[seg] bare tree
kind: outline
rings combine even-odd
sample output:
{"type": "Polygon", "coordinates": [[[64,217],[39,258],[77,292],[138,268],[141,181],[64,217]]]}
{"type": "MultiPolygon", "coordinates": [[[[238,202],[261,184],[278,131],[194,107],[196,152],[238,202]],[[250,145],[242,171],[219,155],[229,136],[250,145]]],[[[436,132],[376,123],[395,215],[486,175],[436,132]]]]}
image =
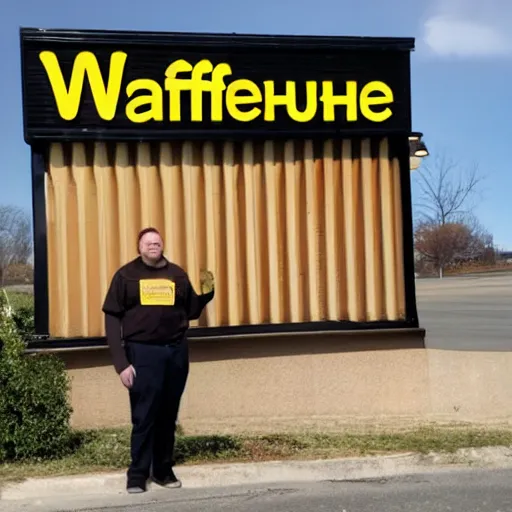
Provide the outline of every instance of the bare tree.
{"type": "Polygon", "coordinates": [[[424,260],[432,264],[442,279],[445,267],[459,261],[466,261],[481,257],[492,244],[492,236],[486,232],[475,220],[473,225],[447,222],[441,225],[435,222],[425,222],[420,224],[415,232],[415,249],[424,260]]]}
{"type": "Polygon", "coordinates": [[[479,192],[479,188],[484,178],[479,172],[477,165],[462,167],[451,158],[442,153],[428,159],[415,174],[415,179],[419,187],[419,198],[416,204],[415,249],[419,257],[418,261],[428,262],[433,265],[441,278],[446,267],[457,262],[481,257],[492,245],[492,236],[481,225],[473,213],[475,205],[474,200],[479,192]]]}
{"type": "Polygon", "coordinates": [[[434,157],[433,163],[426,161],[415,175],[417,181],[420,188],[420,195],[419,200],[416,204],[421,222],[435,223],[441,225],[450,222],[462,222],[471,215],[474,206],[471,201],[477,192],[483,178],[478,171],[478,166],[474,165],[463,171],[460,170],[460,166],[452,159],[443,154],[434,157]]]}
{"type": "Polygon", "coordinates": [[[31,256],[32,250],[32,241],[31,222],[28,213],[18,207],[11,205],[0,205],[0,284],[4,285],[5,272],[8,267],[15,264],[26,264],[31,256]]]}

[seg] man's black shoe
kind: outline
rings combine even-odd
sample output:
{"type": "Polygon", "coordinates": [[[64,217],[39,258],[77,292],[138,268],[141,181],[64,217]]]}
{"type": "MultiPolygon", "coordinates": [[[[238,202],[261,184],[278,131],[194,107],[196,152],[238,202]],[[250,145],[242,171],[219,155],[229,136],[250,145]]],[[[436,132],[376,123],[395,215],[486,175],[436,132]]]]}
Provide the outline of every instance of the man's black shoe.
{"type": "Polygon", "coordinates": [[[143,483],[128,482],[127,487],[127,491],[129,494],[133,494],[142,493],[146,492],[146,486],[145,482],[143,483]]]}
{"type": "Polygon", "coordinates": [[[155,483],[161,486],[168,488],[180,488],[182,485],[181,481],[177,478],[172,470],[171,469],[171,473],[163,479],[155,477],[154,474],[151,478],[155,483]]]}

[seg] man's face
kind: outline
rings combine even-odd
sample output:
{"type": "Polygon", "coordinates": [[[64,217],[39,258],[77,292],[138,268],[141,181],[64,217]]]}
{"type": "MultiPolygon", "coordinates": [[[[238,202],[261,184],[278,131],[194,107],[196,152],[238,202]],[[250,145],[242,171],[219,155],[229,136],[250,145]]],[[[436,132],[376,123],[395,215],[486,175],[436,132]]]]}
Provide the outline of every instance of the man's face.
{"type": "Polygon", "coordinates": [[[147,233],[141,238],[139,247],[141,255],[148,260],[157,261],[161,259],[163,252],[163,243],[162,239],[159,234],[151,232],[147,233]]]}

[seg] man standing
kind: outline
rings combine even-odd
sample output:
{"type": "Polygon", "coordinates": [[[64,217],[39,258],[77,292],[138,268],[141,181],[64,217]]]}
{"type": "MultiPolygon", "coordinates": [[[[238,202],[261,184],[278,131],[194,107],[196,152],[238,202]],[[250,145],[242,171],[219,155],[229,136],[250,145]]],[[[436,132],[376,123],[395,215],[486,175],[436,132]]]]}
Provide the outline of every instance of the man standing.
{"type": "Polygon", "coordinates": [[[174,459],[175,430],[180,402],[185,386],[189,369],[187,334],[190,319],[198,319],[206,304],[214,298],[214,284],[212,274],[208,271],[203,272],[201,278],[202,295],[196,294],[186,272],[163,256],[163,240],[155,228],[147,228],[140,232],[138,239],[139,256],[122,267],[114,274],[102,308],[105,315],[106,334],[115,369],[124,385],[129,391],[132,427],[131,442],[131,463],[127,473],[127,490],[131,493],[145,492],[148,478],[161,485],[168,487],[180,487],[181,483],[173,472],[174,459]]]}

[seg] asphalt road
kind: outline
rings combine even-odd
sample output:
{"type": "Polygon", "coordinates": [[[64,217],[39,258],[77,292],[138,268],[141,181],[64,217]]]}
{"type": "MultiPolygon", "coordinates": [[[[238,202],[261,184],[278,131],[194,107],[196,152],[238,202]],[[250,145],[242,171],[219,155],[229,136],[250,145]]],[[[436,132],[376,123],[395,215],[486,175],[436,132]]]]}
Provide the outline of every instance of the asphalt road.
{"type": "MultiPolygon", "coordinates": [[[[359,481],[321,482],[305,484],[292,484],[275,486],[247,486],[211,489],[158,490],[137,496],[120,496],[97,502],[75,508],[76,504],[59,502],[54,510],[88,510],[98,512],[166,512],[173,509],[182,512],[227,512],[231,511],[256,512],[311,512],[315,510],[326,512],[505,512],[512,511],[512,470],[479,470],[474,469],[425,474],[372,481],[359,481]]],[[[6,511],[27,510],[19,504],[7,503],[6,511]]],[[[40,505],[36,510],[49,510],[40,505]]]]}
{"type": "Polygon", "coordinates": [[[416,279],[417,304],[420,325],[427,330],[426,345],[430,348],[469,350],[512,351],[512,274],[491,275],[437,279],[416,279]]]}

